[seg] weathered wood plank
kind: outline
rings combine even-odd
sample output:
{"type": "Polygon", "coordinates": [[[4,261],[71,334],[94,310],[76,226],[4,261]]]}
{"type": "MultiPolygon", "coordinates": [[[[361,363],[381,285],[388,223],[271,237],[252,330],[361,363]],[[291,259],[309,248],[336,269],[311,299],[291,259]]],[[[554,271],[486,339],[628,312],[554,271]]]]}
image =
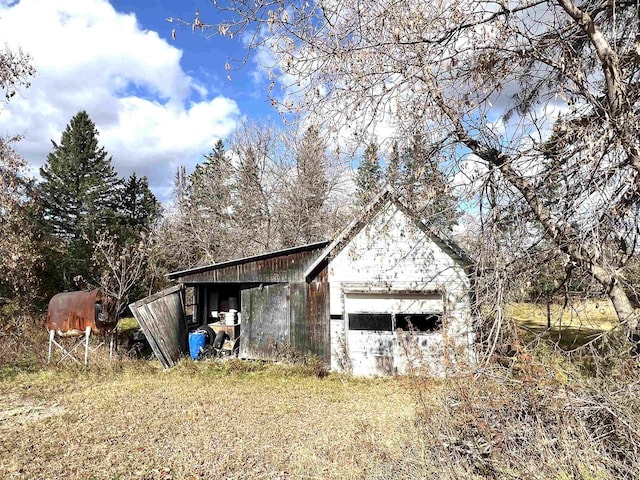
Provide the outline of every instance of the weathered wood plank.
{"type": "Polygon", "coordinates": [[[169,368],[176,365],[181,354],[186,353],[187,349],[186,322],[185,320],[181,286],[175,286],[129,305],[132,312],[148,340],[152,349],[164,368],[169,368]]]}
{"type": "Polygon", "coordinates": [[[240,354],[241,358],[258,359],[277,359],[290,352],[291,345],[290,332],[290,290],[288,284],[271,284],[248,289],[242,291],[242,320],[240,346],[240,354]]]}

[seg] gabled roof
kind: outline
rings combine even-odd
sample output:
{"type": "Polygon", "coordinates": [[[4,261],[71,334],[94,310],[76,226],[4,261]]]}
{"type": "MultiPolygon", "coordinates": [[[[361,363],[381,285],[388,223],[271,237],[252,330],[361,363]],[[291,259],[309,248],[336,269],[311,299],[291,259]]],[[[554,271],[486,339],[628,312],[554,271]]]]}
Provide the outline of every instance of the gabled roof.
{"type": "Polygon", "coordinates": [[[378,213],[389,204],[393,204],[416,223],[419,228],[436,244],[453,258],[467,267],[473,263],[468,254],[443,232],[437,231],[430,225],[421,219],[420,215],[401,201],[390,185],[387,185],[369,204],[365,206],[360,215],[345,227],[306,270],[303,276],[308,280],[316,274],[329,259],[336,256],[362,229],[378,213]]]}

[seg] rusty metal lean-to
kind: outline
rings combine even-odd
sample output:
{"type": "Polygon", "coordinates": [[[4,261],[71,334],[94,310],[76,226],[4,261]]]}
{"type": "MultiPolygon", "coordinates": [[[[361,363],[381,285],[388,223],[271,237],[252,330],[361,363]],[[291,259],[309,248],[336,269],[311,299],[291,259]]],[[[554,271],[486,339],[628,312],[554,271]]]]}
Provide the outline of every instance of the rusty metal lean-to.
{"type": "MultiPolygon", "coordinates": [[[[81,364],[72,354],[84,343],[84,364],[88,364],[89,338],[92,332],[99,334],[105,334],[113,332],[117,324],[117,319],[108,318],[103,310],[107,298],[97,289],[90,291],[65,292],[56,295],[50,300],[47,314],[46,327],[49,332],[49,338],[48,361],[51,361],[53,344],[62,350],[63,355],[58,364],[67,357],[81,364]],[[60,337],[73,337],[84,336],[69,350],[55,340],[56,334],[60,337]]],[[[112,335],[110,344],[112,352],[114,340],[114,335],[112,335]]]]}

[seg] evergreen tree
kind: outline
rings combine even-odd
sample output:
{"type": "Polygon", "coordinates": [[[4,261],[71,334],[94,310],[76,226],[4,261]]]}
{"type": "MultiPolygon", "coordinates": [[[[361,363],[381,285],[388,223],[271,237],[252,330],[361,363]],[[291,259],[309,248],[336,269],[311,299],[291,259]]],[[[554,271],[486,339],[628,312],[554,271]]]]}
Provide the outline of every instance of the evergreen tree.
{"type": "Polygon", "coordinates": [[[365,150],[363,158],[358,167],[355,180],[356,186],[356,198],[358,205],[363,206],[367,205],[379,192],[382,182],[383,177],[378,156],[378,147],[376,143],[372,141],[368,145],[365,150]]]}
{"type": "Polygon", "coordinates": [[[44,220],[54,235],[64,239],[77,239],[86,236],[94,238],[97,231],[108,229],[112,221],[120,185],[106,150],[98,145],[98,131],[86,112],[82,111],[73,117],[63,133],[60,145],[52,141],[54,149],[47,157],[47,163],[39,170],[43,180],[41,187],[44,220]]]}
{"type": "Polygon", "coordinates": [[[112,230],[117,224],[116,212],[118,195],[121,187],[111,163],[111,158],[104,149],[98,145],[98,131],[86,112],[82,111],[73,117],[63,133],[60,144],[53,142],[53,151],[47,156],[47,163],[39,170],[43,180],[40,186],[40,192],[42,204],[42,218],[45,228],[57,242],[57,254],[51,252],[55,259],[51,258],[55,272],[49,272],[56,277],[54,288],[74,288],[72,279],[77,276],[87,277],[92,250],[90,242],[96,240],[98,233],[112,230]]]}
{"type": "Polygon", "coordinates": [[[249,255],[270,250],[274,241],[271,222],[272,218],[270,199],[263,181],[265,170],[266,158],[259,144],[248,144],[241,147],[239,158],[239,165],[235,175],[233,187],[234,195],[234,223],[239,232],[249,233],[246,238],[252,241],[241,254],[249,255]]]}
{"type": "Polygon", "coordinates": [[[176,211],[182,212],[188,209],[188,177],[186,173],[186,167],[183,165],[178,166],[174,175],[173,187],[172,192],[173,206],[176,211]]]}
{"type": "Polygon", "coordinates": [[[423,137],[419,135],[414,135],[411,145],[406,149],[400,159],[400,167],[398,175],[398,185],[405,201],[429,223],[439,229],[448,230],[456,223],[459,215],[456,198],[451,192],[447,179],[439,168],[437,148],[431,148],[425,142],[423,137]]]}
{"type": "Polygon", "coordinates": [[[152,266],[158,273],[158,277],[162,278],[166,273],[198,265],[200,257],[192,232],[192,223],[189,214],[188,195],[189,185],[185,167],[181,165],[176,169],[172,194],[172,208],[166,209],[157,227],[153,229],[153,235],[160,241],[156,241],[157,251],[153,258],[152,266]]]}
{"type": "Polygon", "coordinates": [[[326,143],[320,134],[318,126],[311,126],[304,133],[296,147],[295,155],[296,167],[295,183],[291,191],[293,208],[291,213],[295,214],[294,222],[297,226],[292,232],[296,232],[296,238],[291,243],[309,243],[325,239],[326,235],[323,225],[323,210],[328,196],[329,184],[327,176],[328,164],[329,163],[326,152],[326,143]]]}
{"type": "Polygon", "coordinates": [[[138,177],[134,172],[128,179],[123,182],[123,186],[120,192],[120,196],[118,204],[118,215],[120,227],[119,235],[124,243],[139,238],[140,233],[148,231],[153,224],[159,217],[161,213],[161,207],[155,196],[151,191],[149,187],[147,176],[138,177]]]}
{"type": "Polygon", "coordinates": [[[231,137],[230,147],[236,159],[232,184],[233,212],[233,227],[235,239],[243,238],[242,242],[236,242],[235,256],[245,256],[270,251],[280,246],[279,232],[282,227],[275,215],[275,207],[282,180],[276,171],[276,132],[270,124],[259,124],[243,123],[231,137]]]}
{"type": "Polygon", "coordinates": [[[190,175],[188,185],[188,196],[191,207],[216,220],[221,225],[228,216],[231,200],[231,180],[233,171],[230,163],[226,156],[225,148],[222,140],[218,140],[211,153],[204,156],[205,160],[202,164],[196,165],[194,172],[190,175]]]}
{"type": "Polygon", "coordinates": [[[399,151],[398,142],[394,141],[392,148],[391,155],[387,167],[386,177],[387,179],[387,183],[393,187],[397,187],[398,185],[400,174],[400,155],[399,151]]]}
{"type": "Polygon", "coordinates": [[[211,152],[204,156],[205,160],[202,164],[198,164],[188,180],[187,194],[189,207],[188,212],[193,238],[197,240],[196,245],[200,263],[209,263],[229,258],[232,248],[231,241],[232,178],[233,170],[225,150],[223,141],[219,139],[211,152]]]}

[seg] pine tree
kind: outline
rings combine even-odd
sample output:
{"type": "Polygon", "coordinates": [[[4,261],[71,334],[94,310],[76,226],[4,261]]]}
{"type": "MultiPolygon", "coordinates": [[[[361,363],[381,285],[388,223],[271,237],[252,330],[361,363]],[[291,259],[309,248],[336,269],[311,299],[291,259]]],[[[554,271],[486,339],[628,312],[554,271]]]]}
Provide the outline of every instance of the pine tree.
{"type": "Polygon", "coordinates": [[[296,172],[294,184],[290,191],[290,203],[292,218],[295,227],[288,233],[294,233],[296,237],[287,242],[292,244],[309,243],[324,239],[328,235],[323,226],[323,210],[328,196],[329,184],[327,176],[328,162],[326,151],[326,141],[322,138],[318,126],[311,126],[304,133],[296,146],[295,154],[296,172]]]}
{"type": "Polygon", "coordinates": [[[356,198],[358,205],[363,206],[367,205],[379,192],[382,182],[383,175],[378,156],[378,147],[376,143],[372,141],[366,147],[363,158],[358,167],[355,180],[356,186],[356,198]]]}
{"type": "Polygon", "coordinates": [[[424,220],[438,229],[449,230],[457,221],[459,215],[456,198],[452,193],[446,178],[439,168],[437,150],[427,145],[423,137],[419,135],[414,135],[411,145],[406,149],[400,159],[399,186],[405,200],[413,209],[421,215],[424,220]]]}
{"type": "Polygon", "coordinates": [[[57,257],[53,266],[56,270],[55,288],[70,288],[74,286],[72,280],[76,276],[87,277],[92,250],[89,242],[97,240],[99,232],[110,231],[117,227],[116,207],[121,183],[117,178],[111,163],[111,158],[104,149],[98,145],[98,131],[86,112],[82,111],[73,117],[63,133],[60,144],[53,142],[53,151],[47,156],[47,163],[39,170],[43,180],[40,186],[40,192],[42,204],[42,219],[46,229],[57,243],[57,257]]]}
{"type": "Polygon", "coordinates": [[[275,128],[268,124],[259,124],[243,123],[231,137],[230,147],[236,159],[232,184],[233,212],[233,228],[236,241],[235,256],[243,256],[270,251],[281,246],[280,235],[282,225],[276,214],[278,195],[282,188],[283,178],[279,169],[276,134],[275,128]],[[239,243],[237,239],[244,240],[239,243]]]}
{"type": "Polygon", "coordinates": [[[200,211],[204,214],[221,222],[228,216],[228,212],[231,202],[231,186],[232,170],[231,165],[226,155],[225,148],[222,140],[218,140],[211,153],[204,156],[205,160],[202,164],[197,164],[194,171],[189,177],[188,196],[191,207],[200,211]]]}
{"type": "Polygon", "coordinates": [[[189,177],[187,192],[189,208],[188,214],[191,220],[189,224],[199,252],[200,263],[208,263],[228,259],[232,254],[231,236],[232,180],[233,169],[227,157],[223,141],[219,139],[211,152],[204,156],[205,160],[202,164],[197,164],[194,171],[189,177]]]}
{"type": "Polygon", "coordinates": [[[387,183],[395,189],[398,185],[400,174],[400,155],[399,151],[398,142],[394,140],[391,153],[387,167],[386,175],[387,183]]]}
{"type": "Polygon", "coordinates": [[[155,196],[151,191],[149,187],[147,176],[138,177],[134,172],[128,179],[123,182],[123,186],[120,192],[120,197],[118,203],[118,217],[120,228],[119,235],[123,243],[139,238],[140,233],[148,231],[153,224],[159,217],[161,213],[161,207],[155,196]]]}
{"type": "Polygon", "coordinates": [[[47,157],[47,163],[39,170],[43,180],[41,187],[44,220],[51,228],[52,233],[58,237],[66,239],[77,239],[86,236],[94,238],[97,231],[108,229],[113,218],[119,184],[116,174],[111,164],[111,160],[104,148],[98,146],[98,131],[86,112],[82,111],[73,117],[63,133],[60,145],[52,141],[54,149],[47,157]]]}
{"type": "Polygon", "coordinates": [[[242,252],[244,256],[271,250],[274,241],[271,222],[272,216],[270,200],[263,181],[265,170],[265,152],[256,144],[243,145],[239,153],[239,165],[236,172],[233,185],[234,197],[234,224],[239,233],[244,232],[249,243],[242,252]]]}

